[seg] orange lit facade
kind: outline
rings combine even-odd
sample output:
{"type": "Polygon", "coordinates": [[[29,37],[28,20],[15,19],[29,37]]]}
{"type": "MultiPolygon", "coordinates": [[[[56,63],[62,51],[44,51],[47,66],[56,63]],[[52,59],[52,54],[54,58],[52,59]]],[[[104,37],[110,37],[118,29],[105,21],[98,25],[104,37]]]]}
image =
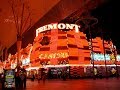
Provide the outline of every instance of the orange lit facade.
{"type": "MultiPolygon", "coordinates": [[[[105,59],[103,59],[103,57],[101,60],[97,58],[91,58],[95,56],[95,54],[102,54],[102,58],[103,56],[104,52],[103,44],[103,40],[99,37],[92,39],[92,44],[94,55],[92,56],[90,46],[86,36],[83,32],[75,32],[75,28],[72,29],[52,29],[42,32],[39,33],[34,39],[34,40],[33,44],[28,44],[28,46],[20,51],[21,53],[21,59],[20,57],[21,66],[30,67],[41,67],[44,65],[77,65],[82,66],[87,65],[91,65],[91,60],[94,60],[94,64],[97,65],[105,65],[105,59]]],[[[4,66],[6,68],[12,68],[16,67],[17,63],[17,52],[15,55],[11,55],[8,59],[9,60],[5,61],[4,66]]],[[[112,60],[112,58],[110,58],[115,56],[107,53],[105,54],[109,57],[106,57],[106,64],[112,65],[115,64],[115,60],[112,60]]],[[[113,45],[111,41],[110,42],[104,41],[105,50],[111,51],[112,47],[111,46],[113,45]]],[[[116,57],[117,61],[116,64],[120,65],[120,57],[116,57]]]]}
{"type": "MultiPolygon", "coordinates": [[[[70,30],[63,29],[65,30],[59,29],[52,29],[50,30],[39,33],[37,37],[36,36],[33,43],[33,47],[32,52],[30,56],[31,62],[32,62],[32,66],[39,66],[40,64],[43,65],[63,65],[67,64],[72,65],[81,65],[79,66],[86,65],[90,65],[91,63],[91,57],[92,57],[90,53],[91,52],[89,43],[86,36],[83,32],[78,31],[76,34],[75,29],[68,29],[70,30]],[[41,44],[42,41],[48,42],[48,44],[44,45],[41,44]],[[47,40],[43,38],[46,37],[47,37],[47,40]]],[[[104,54],[103,41],[100,37],[96,37],[96,38],[92,40],[93,52],[97,54],[104,54]]],[[[105,50],[111,51],[112,48],[110,47],[113,45],[111,41],[109,43],[106,41],[104,41],[104,44],[105,50]]],[[[99,65],[103,65],[105,64],[105,60],[94,60],[94,64],[99,65]]],[[[106,61],[107,61],[106,65],[107,64],[111,65],[115,63],[114,62],[111,58],[111,54],[106,54],[109,56],[109,60],[108,61],[108,57],[106,61]]],[[[119,60],[118,62],[117,60],[117,64],[120,64],[119,60]]]]}

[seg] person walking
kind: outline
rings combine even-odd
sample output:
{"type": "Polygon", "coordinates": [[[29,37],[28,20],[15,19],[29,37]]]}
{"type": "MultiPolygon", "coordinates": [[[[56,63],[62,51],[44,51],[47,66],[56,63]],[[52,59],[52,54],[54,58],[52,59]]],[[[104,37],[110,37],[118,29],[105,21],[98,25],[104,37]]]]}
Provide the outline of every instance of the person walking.
{"type": "Polygon", "coordinates": [[[19,89],[20,88],[20,84],[21,80],[18,72],[16,72],[15,75],[15,83],[16,89],[19,89]]]}
{"type": "Polygon", "coordinates": [[[41,77],[42,76],[38,74],[38,84],[40,81],[41,77]]]}
{"type": "Polygon", "coordinates": [[[23,75],[24,75],[23,83],[23,87],[26,88],[26,84],[27,78],[26,72],[25,71],[23,75]]]}
{"type": "Polygon", "coordinates": [[[32,73],[31,81],[34,81],[35,77],[34,73],[33,75],[32,73]]]}
{"type": "Polygon", "coordinates": [[[20,84],[21,82],[20,87],[22,88],[26,88],[26,72],[22,71],[21,70],[20,79],[21,80],[20,84]]]}
{"type": "Polygon", "coordinates": [[[44,85],[45,83],[46,77],[46,73],[43,73],[42,78],[44,85]]]}

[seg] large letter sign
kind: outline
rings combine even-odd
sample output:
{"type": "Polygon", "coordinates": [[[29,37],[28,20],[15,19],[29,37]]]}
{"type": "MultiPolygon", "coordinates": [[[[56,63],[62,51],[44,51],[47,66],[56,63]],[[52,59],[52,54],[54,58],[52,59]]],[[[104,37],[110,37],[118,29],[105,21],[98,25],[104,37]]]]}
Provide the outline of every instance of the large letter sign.
{"type": "Polygon", "coordinates": [[[40,32],[42,32],[53,29],[75,29],[75,32],[78,33],[79,31],[80,26],[79,26],[75,24],[69,24],[59,23],[55,23],[53,24],[49,24],[41,27],[36,30],[36,38],[40,32]]]}

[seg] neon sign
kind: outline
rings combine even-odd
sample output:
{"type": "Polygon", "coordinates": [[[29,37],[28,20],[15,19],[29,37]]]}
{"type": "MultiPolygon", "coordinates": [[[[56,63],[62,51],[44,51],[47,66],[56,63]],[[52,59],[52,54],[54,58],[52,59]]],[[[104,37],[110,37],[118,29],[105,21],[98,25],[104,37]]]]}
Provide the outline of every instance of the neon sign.
{"type": "Polygon", "coordinates": [[[120,61],[120,55],[117,55],[116,59],[117,57],[117,61],[120,61]]]}
{"type": "Polygon", "coordinates": [[[36,30],[36,38],[40,32],[42,32],[53,29],[73,29],[74,27],[75,31],[75,32],[79,32],[79,28],[81,27],[75,24],[69,24],[59,23],[55,23],[53,24],[49,24],[41,27],[36,30]]]}
{"type": "MultiPolygon", "coordinates": [[[[101,61],[106,60],[110,60],[110,55],[109,54],[105,54],[105,56],[104,58],[104,54],[100,54],[94,53],[93,55],[93,59],[96,60],[100,61],[103,60],[101,61]]],[[[92,55],[91,56],[92,58],[92,55]]]]}
{"type": "Polygon", "coordinates": [[[64,53],[60,52],[62,53],[57,53],[45,54],[40,54],[39,57],[41,59],[47,59],[60,58],[67,58],[68,57],[68,53],[64,53]]]}
{"type": "MultiPolygon", "coordinates": [[[[91,54],[91,57],[92,59],[100,61],[109,60],[107,61],[111,60],[111,56],[113,55],[107,54],[106,53],[104,58],[104,54],[101,54],[95,53],[94,52],[93,57],[93,59],[91,54]]],[[[120,55],[117,55],[116,57],[117,61],[120,61],[120,55]]]]}

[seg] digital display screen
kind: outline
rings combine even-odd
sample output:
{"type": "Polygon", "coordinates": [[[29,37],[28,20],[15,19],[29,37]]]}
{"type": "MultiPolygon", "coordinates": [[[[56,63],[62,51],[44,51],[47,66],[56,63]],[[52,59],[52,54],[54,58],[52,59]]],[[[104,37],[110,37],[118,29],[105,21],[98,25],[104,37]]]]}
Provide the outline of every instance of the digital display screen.
{"type": "MultiPolygon", "coordinates": [[[[108,60],[108,61],[111,60],[111,54],[105,54],[105,57],[104,54],[94,53],[92,55],[91,53],[91,58],[95,60],[101,61],[108,60]]],[[[117,61],[120,61],[120,55],[117,55],[116,57],[117,61]]]]}
{"type": "Polygon", "coordinates": [[[4,75],[5,79],[4,86],[5,84],[5,88],[11,88],[15,87],[15,71],[13,70],[5,70],[5,74],[4,75]]]}
{"type": "Polygon", "coordinates": [[[109,54],[105,54],[105,57],[104,54],[101,54],[93,53],[93,55],[91,55],[91,58],[95,60],[110,60],[110,55],[109,54]]]}

